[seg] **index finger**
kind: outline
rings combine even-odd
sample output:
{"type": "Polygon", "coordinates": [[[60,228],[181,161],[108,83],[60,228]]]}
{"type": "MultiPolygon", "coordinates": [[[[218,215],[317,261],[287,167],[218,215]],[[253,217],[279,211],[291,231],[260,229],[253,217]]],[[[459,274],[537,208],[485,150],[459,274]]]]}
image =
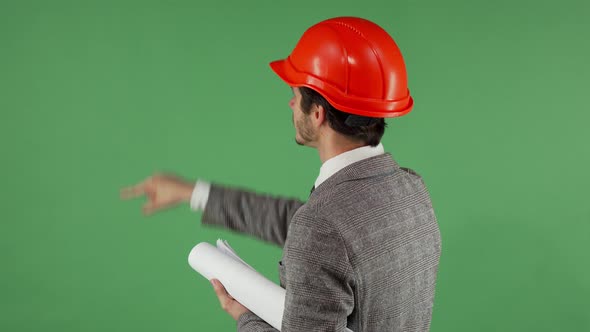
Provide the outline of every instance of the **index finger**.
{"type": "Polygon", "coordinates": [[[216,294],[217,295],[221,305],[224,310],[227,310],[232,300],[222,284],[217,280],[212,278],[211,283],[213,284],[214,290],[216,294]]]}
{"type": "Polygon", "coordinates": [[[137,197],[143,195],[145,192],[145,182],[143,182],[139,184],[134,186],[126,187],[121,189],[120,194],[121,199],[127,199],[137,197]]]}

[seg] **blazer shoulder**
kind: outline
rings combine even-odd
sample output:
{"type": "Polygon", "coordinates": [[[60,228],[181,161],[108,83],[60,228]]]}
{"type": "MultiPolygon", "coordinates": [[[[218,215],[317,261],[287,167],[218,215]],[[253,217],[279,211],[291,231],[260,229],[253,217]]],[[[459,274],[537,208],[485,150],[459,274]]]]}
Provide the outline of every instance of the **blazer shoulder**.
{"type": "Polygon", "coordinates": [[[300,207],[294,215],[291,221],[291,226],[295,227],[299,227],[301,226],[309,228],[321,233],[329,233],[333,232],[337,229],[331,219],[326,217],[325,213],[322,213],[322,204],[321,200],[310,200],[300,207]]]}

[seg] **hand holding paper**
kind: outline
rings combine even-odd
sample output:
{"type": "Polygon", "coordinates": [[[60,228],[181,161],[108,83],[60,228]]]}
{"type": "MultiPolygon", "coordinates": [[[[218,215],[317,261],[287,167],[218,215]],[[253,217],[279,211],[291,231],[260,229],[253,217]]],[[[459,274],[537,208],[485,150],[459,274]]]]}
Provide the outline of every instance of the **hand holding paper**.
{"type": "Polygon", "coordinates": [[[220,240],[217,240],[217,248],[206,242],[198,243],[191,251],[189,255],[189,265],[208,280],[217,279],[223,284],[230,295],[244,306],[275,328],[280,330],[284,308],[285,290],[263,276],[239,258],[231,248],[220,240]]]}
{"type": "Polygon", "coordinates": [[[230,295],[222,284],[216,279],[212,279],[211,282],[213,285],[214,290],[220,302],[222,309],[228,313],[234,320],[238,321],[242,315],[250,312],[251,311],[236,300],[230,295]]]}
{"type": "Polygon", "coordinates": [[[282,321],[286,290],[263,276],[242,260],[229,245],[225,240],[217,239],[217,247],[205,242],[199,243],[191,250],[188,260],[192,268],[209,280],[218,279],[225,287],[227,291],[233,298],[280,332],[282,321]]]}

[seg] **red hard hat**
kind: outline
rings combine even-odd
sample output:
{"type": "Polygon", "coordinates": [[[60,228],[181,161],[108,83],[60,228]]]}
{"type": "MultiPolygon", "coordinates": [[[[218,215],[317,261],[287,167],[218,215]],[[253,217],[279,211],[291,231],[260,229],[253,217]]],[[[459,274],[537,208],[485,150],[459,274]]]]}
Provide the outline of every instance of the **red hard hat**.
{"type": "Polygon", "coordinates": [[[398,117],[410,112],[413,106],[413,101],[408,90],[406,70],[402,55],[395,42],[389,34],[376,24],[365,19],[354,17],[339,17],[326,20],[316,24],[305,31],[292,52],[286,59],[270,62],[271,68],[290,86],[306,86],[318,92],[336,108],[344,112],[369,117],[398,117]]]}

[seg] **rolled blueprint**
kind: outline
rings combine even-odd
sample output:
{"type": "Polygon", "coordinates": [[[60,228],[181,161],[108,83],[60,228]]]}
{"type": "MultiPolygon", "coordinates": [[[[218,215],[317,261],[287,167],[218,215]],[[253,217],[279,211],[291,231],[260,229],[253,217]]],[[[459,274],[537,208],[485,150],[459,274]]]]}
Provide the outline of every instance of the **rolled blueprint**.
{"type": "Polygon", "coordinates": [[[218,279],[224,286],[229,294],[236,300],[262,319],[275,328],[280,330],[283,316],[285,295],[286,291],[280,286],[269,280],[259,273],[235,258],[229,256],[216,247],[206,242],[198,243],[191,251],[188,260],[192,268],[209,280],[214,279],[218,279]]]}
{"type": "MultiPolygon", "coordinates": [[[[270,325],[280,331],[282,322],[286,292],[283,288],[266,278],[251,267],[236,254],[226,241],[218,240],[217,247],[205,242],[197,244],[189,254],[188,261],[191,267],[209,280],[217,279],[221,282],[232,297],[270,325]]],[[[352,332],[349,328],[346,332],[352,332]]]]}

